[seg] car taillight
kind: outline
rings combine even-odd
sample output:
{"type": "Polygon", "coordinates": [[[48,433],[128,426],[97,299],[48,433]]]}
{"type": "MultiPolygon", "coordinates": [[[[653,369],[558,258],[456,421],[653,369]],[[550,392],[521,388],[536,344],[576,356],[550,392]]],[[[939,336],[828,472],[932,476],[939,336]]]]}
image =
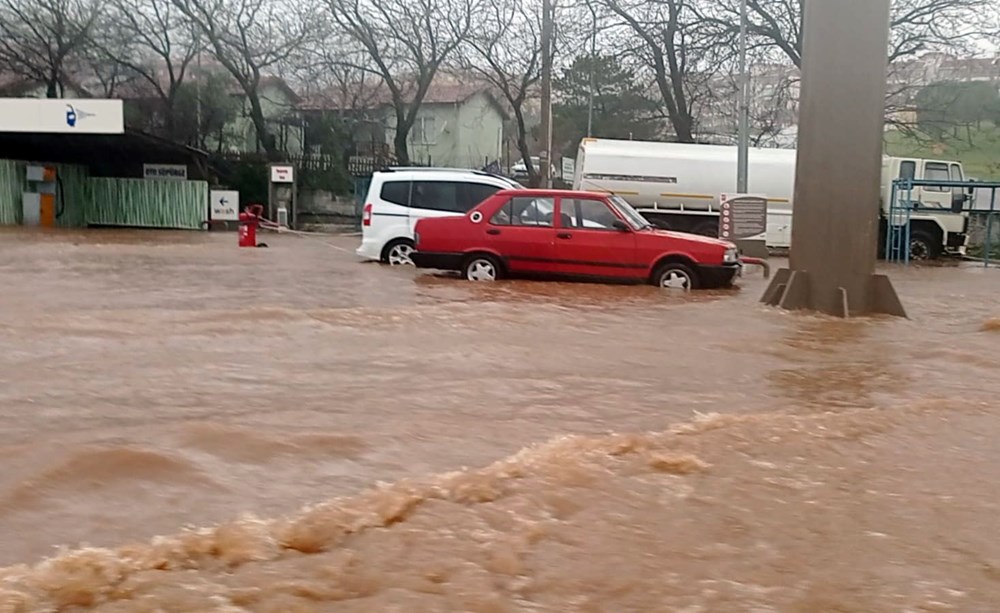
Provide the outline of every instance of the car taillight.
{"type": "Polygon", "coordinates": [[[363,210],[363,215],[362,220],[363,226],[371,226],[372,211],[373,205],[369,203],[370,204],[366,204],[363,210]]]}

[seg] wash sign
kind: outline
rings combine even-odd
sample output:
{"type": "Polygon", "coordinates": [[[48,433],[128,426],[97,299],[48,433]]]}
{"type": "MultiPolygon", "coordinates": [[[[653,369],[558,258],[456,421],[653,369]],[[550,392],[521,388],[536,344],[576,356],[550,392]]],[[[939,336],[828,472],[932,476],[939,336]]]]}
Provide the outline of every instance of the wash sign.
{"type": "Polygon", "coordinates": [[[75,134],[124,134],[124,113],[122,100],[92,99],[62,99],[0,98],[0,132],[75,134]]]}
{"type": "Polygon", "coordinates": [[[229,221],[237,221],[239,213],[239,192],[226,190],[210,190],[210,208],[211,220],[229,221]]]}
{"type": "Polygon", "coordinates": [[[143,164],[143,175],[145,179],[164,179],[187,180],[187,172],[188,170],[186,165],[156,164],[143,164]]]}

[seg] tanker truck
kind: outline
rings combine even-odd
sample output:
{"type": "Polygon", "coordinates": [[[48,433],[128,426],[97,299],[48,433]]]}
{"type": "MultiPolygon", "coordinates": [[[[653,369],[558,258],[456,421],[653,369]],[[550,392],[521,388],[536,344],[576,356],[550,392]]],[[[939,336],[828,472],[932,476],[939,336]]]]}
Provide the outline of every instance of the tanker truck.
{"type": "MultiPolygon", "coordinates": [[[[736,193],[737,147],[730,146],[615,140],[584,138],[579,147],[573,184],[574,189],[613,193],[626,199],[652,224],[662,228],[710,236],[718,236],[720,195],[736,193]]],[[[911,215],[911,259],[935,259],[943,254],[964,254],[969,213],[959,212],[969,196],[959,188],[915,188],[909,198],[920,205],[911,215]]],[[[768,198],[767,247],[776,250],[788,249],[791,244],[796,153],[793,149],[750,148],[748,158],[748,193],[768,198]]],[[[880,242],[884,240],[891,199],[892,181],[898,177],[942,181],[963,181],[965,176],[962,165],[956,161],[883,156],[881,177],[880,242]]]]}

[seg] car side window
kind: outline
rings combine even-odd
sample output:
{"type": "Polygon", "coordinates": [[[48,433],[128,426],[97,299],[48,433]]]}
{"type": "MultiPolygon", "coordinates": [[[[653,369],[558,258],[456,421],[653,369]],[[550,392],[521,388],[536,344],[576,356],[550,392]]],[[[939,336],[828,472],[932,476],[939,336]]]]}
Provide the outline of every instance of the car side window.
{"type": "Polygon", "coordinates": [[[604,201],[589,199],[562,199],[561,204],[560,219],[562,227],[597,230],[614,230],[614,223],[618,218],[604,201]]]}
{"type": "Polygon", "coordinates": [[[555,201],[551,198],[516,197],[511,199],[511,225],[543,227],[552,227],[555,208],[555,201]]]}
{"type": "Polygon", "coordinates": [[[410,202],[410,189],[411,183],[408,181],[388,181],[383,184],[380,193],[380,197],[383,201],[402,206],[409,206],[410,202]]]}
{"type": "Polygon", "coordinates": [[[452,182],[434,181],[414,181],[412,185],[410,203],[411,208],[441,211],[458,213],[465,212],[460,204],[458,191],[461,184],[452,182]]]}
{"type": "Polygon", "coordinates": [[[900,165],[899,178],[905,180],[914,179],[916,172],[916,163],[913,161],[903,161],[900,165]]]}
{"type": "Polygon", "coordinates": [[[477,183],[466,183],[461,185],[459,193],[459,201],[462,207],[462,212],[468,212],[500,190],[500,188],[495,186],[477,183]]]}
{"type": "Polygon", "coordinates": [[[501,225],[506,226],[511,224],[511,215],[512,203],[509,199],[501,208],[497,210],[490,220],[490,225],[501,225]]]}

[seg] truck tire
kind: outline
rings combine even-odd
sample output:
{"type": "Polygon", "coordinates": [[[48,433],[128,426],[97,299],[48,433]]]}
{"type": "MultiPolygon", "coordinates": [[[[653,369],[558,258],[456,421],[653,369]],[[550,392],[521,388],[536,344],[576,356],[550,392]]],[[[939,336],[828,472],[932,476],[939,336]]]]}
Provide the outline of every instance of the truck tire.
{"type": "Polygon", "coordinates": [[[912,230],[910,237],[910,261],[924,261],[937,260],[941,254],[941,250],[940,241],[932,234],[928,232],[920,230],[912,230]]]}

